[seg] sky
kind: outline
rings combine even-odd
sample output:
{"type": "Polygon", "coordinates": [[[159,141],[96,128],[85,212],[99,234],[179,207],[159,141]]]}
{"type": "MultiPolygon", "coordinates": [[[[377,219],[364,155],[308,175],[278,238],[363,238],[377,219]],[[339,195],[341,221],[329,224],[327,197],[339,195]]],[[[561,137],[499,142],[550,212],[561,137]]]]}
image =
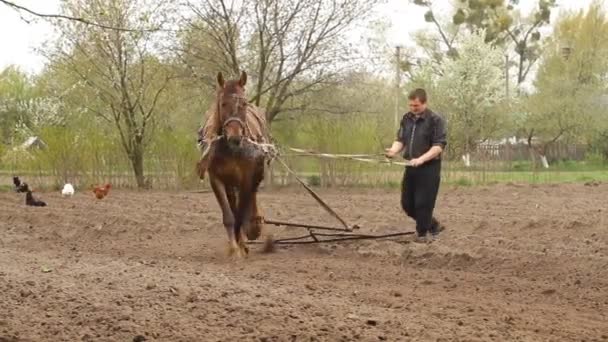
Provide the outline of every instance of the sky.
{"type": "MultiPolygon", "coordinates": [[[[16,64],[26,71],[31,72],[38,72],[44,67],[45,59],[34,50],[40,47],[42,43],[52,37],[52,28],[47,22],[39,19],[29,23],[23,20],[19,13],[4,5],[0,4],[0,54],[0,70],[11,64],[16,64]]],[[[389,20],[391,26],[387,34],[387,41],[392,45],[414,46],[411,37],[414,32],[430,26],[423,20],[425,9],[412,4],[407,0],[389,0],[377,10],[389,20]]],[[[17,4],[22,5],[41,13],[58,13],[59,0],[13,0],[17,4]]],[[[593,0],[558,0],[558,10],[553,12],[553,17],[557,16],[560,10],[580,9],[589,6],[593,0]]],[[[448,9],[452,0],[435,0],[435,10],[448,9]]],[[[530,8],[536,4],[538,0],[520,0],[521,4],[530,8]]],[[[27,21],[33,18],[26,16],[27,21]]]]}

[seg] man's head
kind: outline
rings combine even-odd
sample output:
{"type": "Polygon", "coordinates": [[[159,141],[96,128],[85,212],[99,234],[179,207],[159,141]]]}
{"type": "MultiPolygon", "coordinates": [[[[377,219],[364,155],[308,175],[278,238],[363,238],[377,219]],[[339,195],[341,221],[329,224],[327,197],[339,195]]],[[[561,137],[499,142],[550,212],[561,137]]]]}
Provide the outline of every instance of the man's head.
{"type": "Polygon", "coordinates": [[[412,113],[416,114],[420,114],[426,110],[427,106],[427,95],[425,90],[421,88],[417,88],[409,93],[408,97],[409,103],[409,108],[412,113]]]}

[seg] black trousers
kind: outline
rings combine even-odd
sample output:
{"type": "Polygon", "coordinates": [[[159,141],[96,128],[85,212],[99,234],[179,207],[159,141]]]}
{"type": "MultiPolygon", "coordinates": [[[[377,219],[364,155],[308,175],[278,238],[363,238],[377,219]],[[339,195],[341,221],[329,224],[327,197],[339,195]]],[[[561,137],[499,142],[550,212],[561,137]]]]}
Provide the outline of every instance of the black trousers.
{"type": "Polygon", "coordinates": [[[438,229],[438,222],[433,216],[433,212],[439,188],[440,180],[441,160],[434,160],[417,167],[406,167],[402,183],[402,192],[401,201],[402,207],[406,214],[416,221],[416,230],[419,236],[423,236],[438,229]]]}

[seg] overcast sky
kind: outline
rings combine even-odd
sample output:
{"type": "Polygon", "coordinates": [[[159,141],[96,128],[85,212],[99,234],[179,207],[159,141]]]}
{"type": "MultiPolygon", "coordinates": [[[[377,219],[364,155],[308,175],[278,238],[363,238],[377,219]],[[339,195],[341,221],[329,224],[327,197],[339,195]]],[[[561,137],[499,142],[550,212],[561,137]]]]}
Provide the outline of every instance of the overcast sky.
{"type": "MultiPolygon", "coordinates": [[[[51,37],[51,26],[41,19],[29,24],[21,19],[19,13],[0,3],[0,54],[0,70],[10,64],[17,64],[27,71],[34,72],[38,71],[43,67],[45,60],[35,52],[35,48],[39,47],[41,43],[51,37]]],[[[379,8],[379,12],[386,16],[391,23],[391,27],[387,39],[393,45],[412,45],[411,33],[429,26],[423,19],[424,9],[414,5],[410,4],[408,0],[388,0],[387,4],[379,8]]],[[[59,0],[13,0],[18,4],[23,5],[42,13],[58,13],[59,0]]],[[[559,9],[553,13],[555,17],[561,9],[578,9],[588,7],[592,0],[558,0],[559,9]]],[[[436,10],[449,8],[450,0],[435,0],[436,10]]],[[[520,2],[532,8],[538,0],[520,0],[520,2]]]]}

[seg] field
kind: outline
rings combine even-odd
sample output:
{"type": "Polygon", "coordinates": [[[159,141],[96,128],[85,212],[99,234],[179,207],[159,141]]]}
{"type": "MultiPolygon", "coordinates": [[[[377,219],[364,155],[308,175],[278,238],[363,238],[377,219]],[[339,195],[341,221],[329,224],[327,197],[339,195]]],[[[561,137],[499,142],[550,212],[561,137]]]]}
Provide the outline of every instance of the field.
{"type": "MultiPolygon", "coordinates": [[[[429,245],[411,243],[409,237],[391,241],[364,241],[336,244],[280,247],[272,254],[261,253],[260,246],[253,246],[249,258],[235,263],[225,257],[225,235],[216,203],[211,193],[113,191],[108,198],[98,202],[88,193],[78,193],[74,198],[64,199],[55,193],[38,194],[50,204],[45,208],[24,207],[22,195],[0,192],[0,341],[143,341],[188,341],[608,341],[608,184],[534,185],[503,184],[484,187],[442,187],[437,214],[447,227],[440,240],[429,245]]],[[[364,232],[413,231],[414,225],[400,213],[398,190],[348,190],[321,190],[322,196],[352,224],[359,224],[364,232]]],[[[312,199],[297,188],[262,192],[261,205],[268,218],[316,223],[333,223],[312,199]]],[[[270,227],[275,237],[292,236],[302,232],[270,227]]]]}

